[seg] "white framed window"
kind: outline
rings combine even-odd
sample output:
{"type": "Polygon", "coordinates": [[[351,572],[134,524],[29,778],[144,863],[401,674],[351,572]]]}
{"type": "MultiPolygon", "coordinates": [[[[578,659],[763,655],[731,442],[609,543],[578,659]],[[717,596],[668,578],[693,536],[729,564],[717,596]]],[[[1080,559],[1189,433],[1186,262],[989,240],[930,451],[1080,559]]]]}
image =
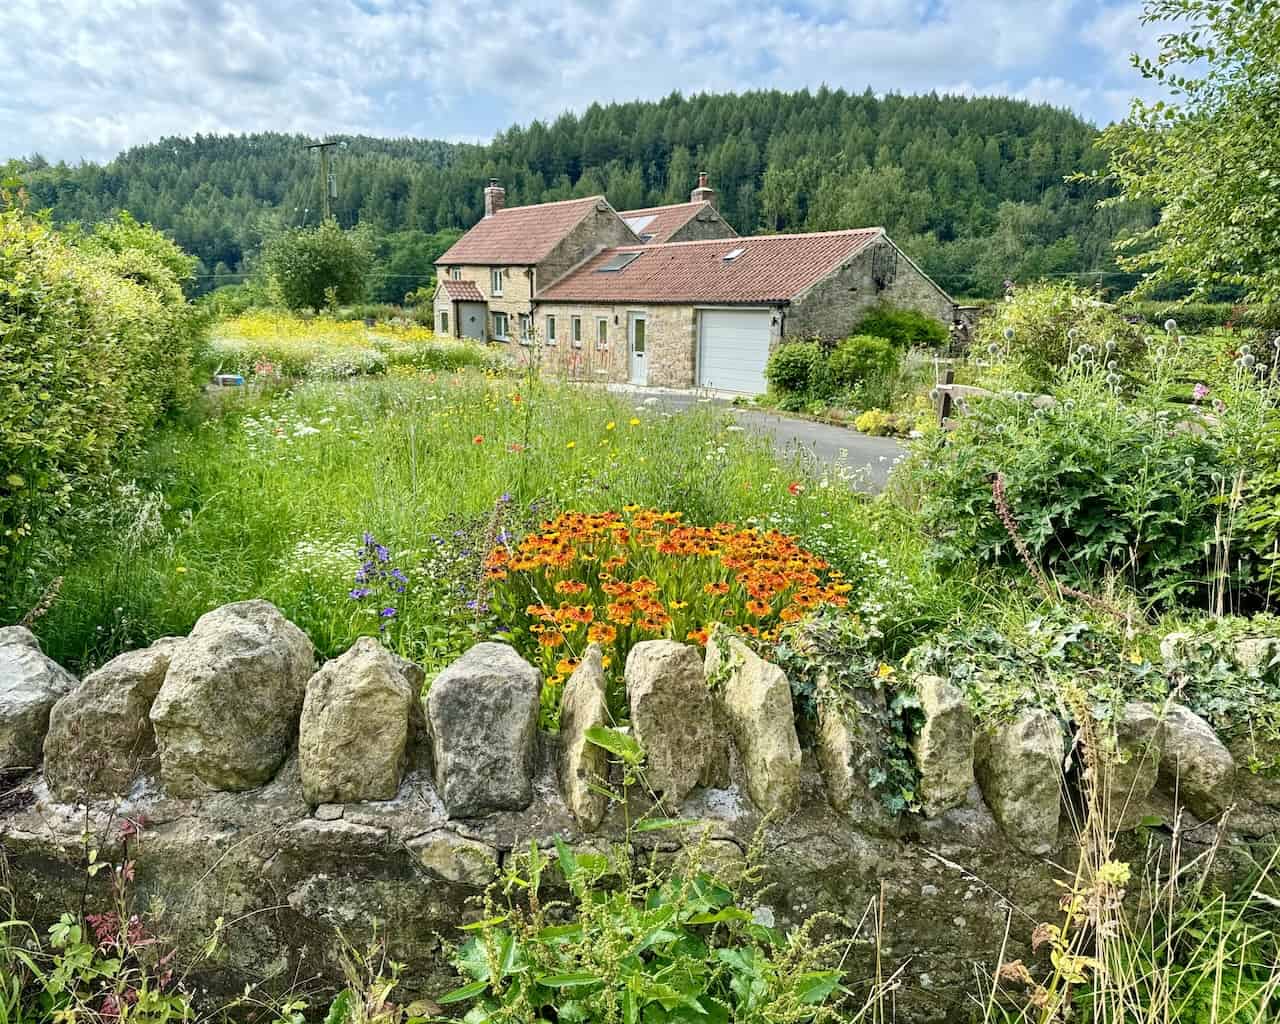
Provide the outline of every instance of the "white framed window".
{"type": "Polygon", "coordinates": [[[491,294],[496,297],[501,297],[503,293],[504,270],[500,268],[493,268],[491,271],[491,294]]]}
{"type": "Polygon", "coordinates": [[[545,319],[545,336],[547,345],[557,345],[556,322],[556,317],[548,315],[545,319]]]}
{"type": "Polygon", "coordinates": [[[582,321],[580,316],[573,316],[571,319],[571,340],[574,347],[578,348],[582,347],[582,321]]]}
{"type": "Polygon", "coordinates": [[[599,317],[596,321],[596,347],[599,352],[608,349],[608,319],[604,317],[599,317]]]}
{"type": "Polygon", "coordinates": [[[449,272],[451,280],[461,280],[462,276],[461,267],[451,267],[449,272]]]}
{"type": "Polygon", "coordinates": [[[528,345],[532,343],[532,316],[529,314],[519,314],[519,339],[521,344],[528,345]]]}
{"type": "Polygon", "coordinates": [[[439,332],[443,334],[447,334],[449,330],[449,313],[445,310],[441,310],[439,313],[439,332]]]}
{"type": "Polygon", "coordinates": [[[493,326],[493,334],[495,339],[503,341],[509,340],[508,331],[508,314],[500,312],[495,312],[492,314],[493,326]]]}

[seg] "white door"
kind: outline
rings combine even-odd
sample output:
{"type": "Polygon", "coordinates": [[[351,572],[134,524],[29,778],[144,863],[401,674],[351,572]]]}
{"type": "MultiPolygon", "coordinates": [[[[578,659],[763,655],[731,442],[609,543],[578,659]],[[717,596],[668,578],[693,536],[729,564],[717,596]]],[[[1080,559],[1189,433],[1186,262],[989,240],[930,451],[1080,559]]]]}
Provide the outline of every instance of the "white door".
{"type": "Polygon", "coordinates": [[[646,318],[643,314],[628,313],[629,380],[632,384],[647,385],[646,342],[646,318]]]}
{"type": "Polygon", "coordinates": [[[698,373],[698,386],[749,394],[759,394],[768,390],[764,374],[769,354],[771,331],[771,313],[767,310],[702,310],[700,314],[698,373]]]}

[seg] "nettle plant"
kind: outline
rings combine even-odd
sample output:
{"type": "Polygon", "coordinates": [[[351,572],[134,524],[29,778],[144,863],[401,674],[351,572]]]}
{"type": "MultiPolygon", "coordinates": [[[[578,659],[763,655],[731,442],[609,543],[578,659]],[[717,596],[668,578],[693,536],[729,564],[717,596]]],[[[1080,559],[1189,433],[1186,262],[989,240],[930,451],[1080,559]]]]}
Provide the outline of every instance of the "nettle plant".
{"type": "MultiPolygon", "coordinates": [[[[474,936],[455,951],[451,961],[466,983],[437,998],[442,1006],[467,1006],[466,1022],[616,1022],[622,1024],[727,1024],[734,1022],[799,1024],[862,1019],[867,1010],[841,1013],[843,971],[837,967],[848,953],[849,941],[822,937],[842,921],[828,914],[817,914],[789,932],[774,926],[772,911],[755,902],[761,879],[758,848],[737,864],[712,868],[707,834],[675,856],[640,847],[647,833],[687,829],[693,822],[646,816],[628,823],[625,838],[604,852],[575,850],[558,838],[551,858],[531,842],[528,852],[508,858],[502,877],[484,893],[483,919],[465,929],[474,936]]],[[[626,808],[630,788],[644,785],[644,751],[629,734],[596,727],[587,736],[622,761],[623,790],[609,794],[626,808]]]]}
{"type": "Polygon", "coordinates": [[[1274,417],[1275,395],[1245,355],[1213,388],[1187,379],[1182,343],[1172,323],[1168,340],[1152,346],[1132,372],[1125,372],[1113,343],[1080,343],[1070,356],[1047,403],[1020,392],[971,400],[953,432],[923,438],[914,448],[914,461],[922,482],[922,509],[935,560],[954,568],[973,561],[1009,565],[1019,559],[1008,522],[1012,521],[1035,559],[1050,575],[1085,589],[1107,579],[1134,589],[1150,604],[1215,606],[1256,600],[1257,567],[1250,553],[1234,543],[1242,493],[1248,493],[1252,458],[1274,417]],[[1007,516],[998,507],[992,483],[1002,479],[1007,516]]]}
{"type": "Polygon", "coordinates": [[[622,694],[616,678],[632,645],[643,640],[664,638],[705,643],[713,626],[724,625],[751,639],[767,643],[777,639],[779,628],[818,608],[847,606],[852,585],[820,558],[802,548],[794,538],[777,531],[759,531],[724,523],[706,527],[684,525],[681,513],[626,507],[622,512],[562,513],[514,546],[496,545],[485,560],[491,608],[510,629],[511,642],[545,672],[543,707],[546,725],[557,720],[561,688],[588,642],[602,645],[615,678],[609,700],[616,715],[622,712],[622,694]]]}

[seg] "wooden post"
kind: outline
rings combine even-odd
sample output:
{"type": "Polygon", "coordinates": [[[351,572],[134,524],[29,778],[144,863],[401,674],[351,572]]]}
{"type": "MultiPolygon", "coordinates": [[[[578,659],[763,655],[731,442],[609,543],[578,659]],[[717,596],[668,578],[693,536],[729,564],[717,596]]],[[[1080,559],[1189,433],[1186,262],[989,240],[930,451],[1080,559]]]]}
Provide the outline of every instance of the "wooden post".
{"type": "Polygon", "coordinates": [[[943,381],[939,391],[939,395],[937,404],[938,420],[939,426],[945,429],[947,419],[950,415],[952,407],[952,397],[948,387],[954,383],[954,369],[949,369],[945,372],[943,381]]]}

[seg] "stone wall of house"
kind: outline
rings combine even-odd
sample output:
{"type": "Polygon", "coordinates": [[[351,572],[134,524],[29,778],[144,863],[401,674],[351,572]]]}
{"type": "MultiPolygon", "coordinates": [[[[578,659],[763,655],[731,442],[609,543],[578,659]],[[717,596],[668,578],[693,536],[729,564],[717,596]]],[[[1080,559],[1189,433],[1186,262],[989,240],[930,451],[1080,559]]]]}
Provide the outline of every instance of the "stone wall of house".
{"type": "MultiPolygon", "coordinates": [[[[490,266],[465,265],[460,268],[460,279],[475,283],[488,306],[488,328],[491,335],[493,323],[492,312],[505,312],[509,318],[509,334],[511,339],[515,339],[519,328],[519,314],[529,314],[532,304],[532,268],[520,266],[509,266],[501,268],[504,273],[502,296],[493,296],[490,266]]],[[[456,306],[451,303],[441,287],[434,298],[435,324],[439,325],[439,314],[442,309],[450,312],[450,333],[456,335],[456,306]]],[[[441,276],[449,277],[449,268],[440,267],[441,276]]]]}
{"type": "Polygon", "coordinates": [[[666,240],[670,242],[681,242],[735,237],[737,233],[713,207],[700,212],[683,225],[666,240]]]}
{"type": "Polygon", "coordinates": [[[536,288],[543,291],[574,267],[606,248],[638,244],[638,238],[604,200],[561,240],[548,256],[536,266],[536,288]]]}
{"type": "MultiPolygon", "coordinates": [[[[878,287],[873,274],[874,251],[877,246],[872,246],[839,271],[820,281],[792,302],[787,312],[784,328],[785,337],[799,340],[815,338],[832,341],[847,337],[858,320],[872,307],[882,302],[897,307],[917,310],[950,326],[954,313],[954,302],[898,251],[896,271],[892,281],[884,288],[878,287]]],[[[887,239],[876,244],[897,250],[887,239]]]]}
{"type": "Polygon", "coordinates": [[[571,379],[619,382],[629,381],[628,312],[645,313],[648,385],[663,387],[691,387],[695,382],[695,363],[697,347],[697,319],[694,307],[658,304],[600,305],[577,303],[555,303],[539,302],[536,320],[540,333],[544,330],[546,315],[554,315],[563,334],[556,345],[542,354],[543,365],[548,371],[571,379]],[[582,317],[584,339],[582,349],[575,349],[570,342],[571,318],[582,317]],[[596,346],[595,324],[600,318],[606,321],[608,332],[607,350],[596,346]]]}
{"type": "MultiPolygon", "coordinates": [[[[637,644],[624,665],[631,733],[646,751],[644,796],[633,789],[626,809],[602,796],[597,779],[618,785],[617,770],[585,734],[607,720],[602,652],[590,647],[565,687],[560,733],[538,731],[540,675],[506,644],[480,643],[435,678],[423,699],[424,672],[367,637],[317,670],[312,642],[270,603],[250,600],[203,615],[189,634],[122,655],[79,682],[43,655],[34,636],[18,626],[0,630],[0,872],[24,916],[42,929],[68,907],[111,908],[112,871],[86,875],[86,849],[96,849],[98,862],[132,861],[137,903],[164,905],[158,928],[195,967],[189,982],[228,999],[257,984],[263,997],[287,993],[300,977],[338,988],[344,982],[330,954],[337,930],[358,948],[377,935],[406,967],[400,999],[436,996],[454,986],[440,942],[485,913],[475,899],[513,855],[558,837],[585,849],[622,841],[626,821],[651,810],[691,821],[683,832],[632,833],[634,856],[680,857],[683,843],[701,843],[712,861],[730,869],[761,834],[767,889],[764,909],[782,928],[827,911],[856,923],[870,906],[885,925],[877,945],[886,974],[902,966],[896,1018],[908,1024],[962,1019],[975,972],[988,975],[999,955],[1011,907],[1017,906],[1004,959],[1028,956],[1031,926],[1060,918],[1058,881],[1069,880],[1074,852],[1068,809],[1076,782],[1062,777],[1066,738],[1056,716],[1035,710],[996,726],[975,722],[963,693],[940,676],[916,680],[924,721],[914,745],[922,813],[891,817],[869,782],[880,739],[855,705],[822,698],[817,723],[800,739],[786,675],[733,638],[715,638],[704,649],[663,639],[637,644]],[[221,946],[212,960],[195,955],[216,928],[221,946]]],[[[1134,701],[1101,739],[1096,767],[1123,860],[1159,837],[1129,831],[1153,808],[1166,822],[1184,814],[1183,859],[1214,841],[1212,821],[1224,815],[1236,839],[1280,832],[1280,782],[1245,770],[1257,751],[1222,743],[1205,722],[1177,704],[1162,709],[1134,701]]],[[[863,977],[873,965],[849,960],[847,969],[863,977]]]]}

